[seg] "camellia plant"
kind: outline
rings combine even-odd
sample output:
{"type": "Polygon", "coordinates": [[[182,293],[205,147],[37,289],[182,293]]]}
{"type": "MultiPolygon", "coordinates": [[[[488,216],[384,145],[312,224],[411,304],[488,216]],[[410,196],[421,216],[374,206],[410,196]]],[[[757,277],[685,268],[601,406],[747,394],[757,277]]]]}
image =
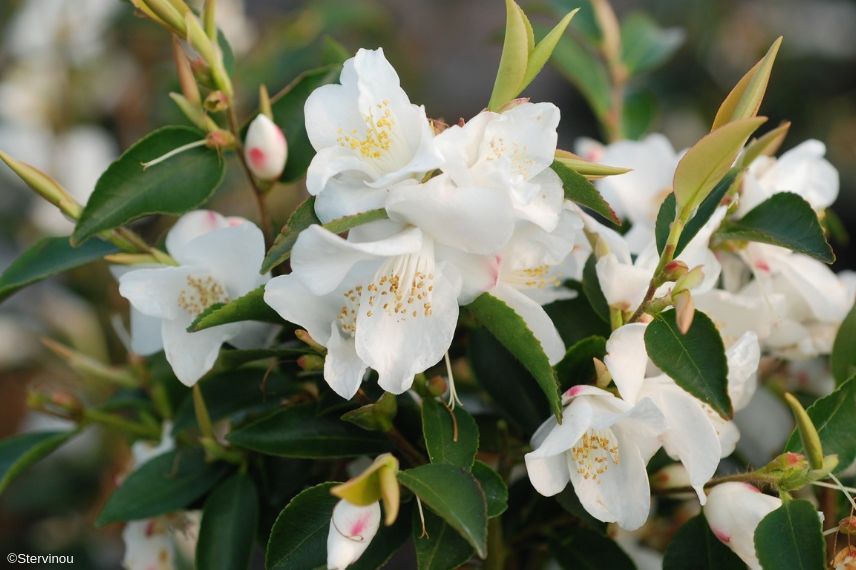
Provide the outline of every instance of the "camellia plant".
{"type": "Polygon", "coordinates": [[[549,30],[534,26],[514,0],[507,0],[505,36],[495,84],[483,112],[449,126],[410,100],[381,47],[351,54],[330,40],[323,67],[307,71],[273,97],[260,86],[257,112],[239,117],[231,52],[215,24],[216,1],[207,0],[198,14],[180,0],[131,0],[136,10],[172,36],[180,92],[170,96],[192,126],[163,126],[132,145],[104,171],[85,205],[49,176],[15,158],[14,147],[0,157],[26,184],[75,223],[71,236],[42,238],[0,276],[1,297],[50,276],[102,259],[109,262],[119,295],[129,302],[127,363],[106,364],[46,340],[74,369],[115,385],[104,401],[33,391],[30,407],[74,422],[76,430],[25,433],[0,442],[0,490],[32,464],[96,424],[126,435],[134,457],[97,519],[97,525],[122,524],[127,569],[174,568],[189,538],[197,568],[244,568],[263,555],[268,569],[419,567],[549,568],[806,569],[854,568],[851,467],[856,459],[856,312],[852,311],[856,278],[830,271],[829,208],[838,194],[838,176],[819,141],[807,141],[776,157],[790,124],[769,127],[759,114],[781,38],[725,97],[707,134],[680,153],[662,134],[643,135],[624,99],[627,83],[669,58],[681,36],[642,17],[619,22],[605,0],[593,0],[579,34],[569,37],[574,10],[549,30]],[[557,148],[560,111],[554,104],[526,99],[527,88],[551,58],[590,103],[608,141],[580,140],[573,152],[557,148]],[[255,222],[202,209],[230,168],[240,165],[259,213],[255,222]],[[309,197],[288,215],[271,207],[270,196],[303,179],[309,197]],[[163,241],[146,241],[136,220],[155,215],[178,216],[163,241]],[[797,427],[770,421],[757,404],[759,392],[791,413],[797,427]],[[831,375],[835,388],[818,388],[831,375]]]}

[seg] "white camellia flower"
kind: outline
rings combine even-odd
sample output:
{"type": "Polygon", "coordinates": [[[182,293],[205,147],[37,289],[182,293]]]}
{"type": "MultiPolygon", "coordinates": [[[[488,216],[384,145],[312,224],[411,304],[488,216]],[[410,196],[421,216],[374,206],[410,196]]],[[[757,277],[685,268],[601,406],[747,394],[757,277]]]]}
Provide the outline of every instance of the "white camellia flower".
{"type": "Polygon", "coordinates": [[[317,196],[315,206],[317,215],[324,222],[348,214],[383,207],[388,186],[407,178],[421,179],[425,173],[439,166],[440,158],[434,144],[434,132],[423,107],[413,105],[401,87],[398,75],[386,59],[382,49],[372,50],[360,49],[355,56],[344,63],[340,84],[321,86],[309,96],[305,105],[305,118],[308,137],[317,153],[308,168],[306,184],[310,194],[317,196]]]}
{"type": "Polygon", "coordinates": [[[369,546],[379,528],[381,519],[381,512],[380,505],[376,502],[367,506],[357,506],[341,499],[334,508],[329,527],[327,542],[327,566],[329,570],[343,570],[358,560],[369,546]]]}
{"type": "Polygon", "coordinates": [[[739,482],[727,482],[716,486],[710,491],[707,503],[704,507],[704,514],[713,533],[719,540],[737,554],[751,570],[761,570],[754,544],[754,534],[758,525],[764,517],[782,505],[781,499],[764,494],[757,488],[747,483],[739,482]]]}
{"type": "Polygon", "coordinates": [[[378,371],[380,386],[389,392],[402,393],[410,387],[414,376],[440,360],[450,345],[458,317],[457,297],[460,290],[460,279],[455,271],[447,272],[448,265],[436,261],[433,241],[415,227],[403,228],[397,223],[382,221],[352,230],[346,240],[317,225],[309,227],[300,234],[291,254],[292,273],[272,279],[265,288],[265,301],[284,318],[305,328],[316,341],[328,348],[324,372],[325,379],[335,392],[345,398],[350,398],[356,393],[368,366],[378,371]]]}
{"type": "Polygon", "coordinates": [[[645,400],[634,406],[604,390],[589,386],[575,386],[565,395],[571,399],[564,411],[561,425],[552,416],[537,431],[531,440],[534,450],[525,455],[526,467],[531,483],[541,495],[552,496],[562,491],[570,480],[584,508],[597,519],[606,522],[615,522],[624,529],[633,530],[644,524],[650,510],[650,490],[646,467],[647,463],[660,446],[657,437],[663,428],[663,416],[650,401],[645,400]]]}
{"type": "Polygon", "coordinates": [[[243,295],[264,283],[269,276],[258,275],[265,251],[263,234],[253,223],[237,218],[225,218],[212,211],[196,211],[183,216],[167,235],[166,249],[180,265],[138,269],[122,274],[119,279],[119,293],[129,300],[133,308],[142,314],[160,320],[160,334],[166,356],[177,378],[186,385],[192,386],[212,367],[224,342],[230,342],[258,325],[254,323],[231,323],[192,333],[186,330],[196,317],[213,304],[227,302],[243,295]]]}
{"type": "Polygon", "coordinates": [[[286,139],[282,131],[270,118],[263,114],[259,114],[250,124],[244,142],[244,154],[246,162],[253,175],[262,180],[277,180],[282,173],[286,164],[288,148],[286,139]]]}
{"type": "Polygon", "coordinates": [[[557,142],[557,128],[560,118],[558,107],[550,103],[521,103],[501,113],[484,111],[461,126],[451,126],[437,136],[436,145],[443,158],[442,170],[459,186],[475,186],[499,189],[509,193],[517,216],[538,225],[548,232],[556,227],[565,197],[560,178],[550,167],[554,159],[557,142]]]}
{"type": "Polygon", "coordinates": [[[751,163],[744,176],[742,191],[738,206],[737,215],[741,217],[753,208],[779,192],[791,192],[801,195],[816,211],[829,207],[837,198],[839,190],[839,176],[837,170],[824,158],[825,146],[822,142],[815,140],[808,140],[781,155],[778,159],[766,156],[760,156],[751,163]]]}
{"type": "MultiPolygon", "coordinates": [[[[666,137],[659,134],[652,134],[640,141],[620,141],[604,146],[599,152],[595,152],[598,162],[631,169],[628,173],[606,177],[596,182],[596,186],[619,217],[628,220],[633,224],[626,237],[630,251],[635,254],[641,253],[652,237],[657,214],[662,202],[671,191],[674,173],[680,157],[666,137]]],[[[585,144],[588,156],[593,154],[592,142],[585,144]]]]}
{"type": "MultiPolygon", "coordinates": [[[[667,375],[658,372],[649,376],[648,369],[657,369],[649,361],[644,339],[647,324],[633,323],[621,327],[612,333],[607,343],[607,352],[604,361],[622,397],[631,404],[649,400],[655,404],[664,418],[665,428],[659,437],[666,450],[672,457],[680,460],[688,472],[691,485],[695,488],[701,503],[705,502],[704,485],[713,475],[721,458],[733,452],[739,434],[733,424],[725,420],[705,404],[681,388],[667,375]]],[[[756,387],[756,372],[760,356],[760,349],[755,335],[750,331],[725,351],[728,364],[728,392],[734,408],[739,409],[747,405],[756,387]]]]}

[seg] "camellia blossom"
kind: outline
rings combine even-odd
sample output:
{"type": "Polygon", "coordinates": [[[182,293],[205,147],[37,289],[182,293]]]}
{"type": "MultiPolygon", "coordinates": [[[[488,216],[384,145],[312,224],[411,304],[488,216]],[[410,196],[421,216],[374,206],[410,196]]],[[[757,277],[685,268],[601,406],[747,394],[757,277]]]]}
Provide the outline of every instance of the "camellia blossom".
{"type": "Polygon", "coordinates": [[[317,215],[323,221],[384,206],[387,186],[408,178],[421,179],[425,173],[439,166],[441,159],[434,145],[434,131],[423,107],[412,104],[400,85],[399,77],[380,49],[374,50],[360,49],[355,56],[344,63],[340,84],[320,86],[308,98],[305,105],[306,128],[309,139],[317,153],[308,168],[306,185],[310,194],[317,196],[315,206],[317,215]]]}
{"type": "Polygon", "coordinates": [[[287,320],[303,326],[317,342],[328,348],[323,376],[333,390],[344,398],[350,398],[356,393],[368,366],[378,371],[380,387],[398,395],[411,387],[414,375],[439,361],[451,343],[458,317],[457,297],[460,290],[460,279],[454,271],[447,273],[445,264],[436,262],[433,241],[415,227],[402,228],[393,222],[377,222],[351,233],[346,240],[319,226],[311,226],[300,234],[292,251],[292,273],[272,279],[266,286],[265,301],[287,320]]]}
{"type": "Polygon", "coordinates": [[[286,163],[288,150],[285,137],[281,130],[270,118],[263,114],[259,114],[250,124],[244,142],[244,156],[247,164],[253,175],[262,180],[274,180],[279,178],[283,171],[286,163]]]}
{"type": "Polygon", "coordinates": [[[754,542],[754,534],[758,525],[764,517],[782,505],[781,499],[764,494],[754,486],[743,482],[727,482],[715,486],[709,493],[707,504],[704,507],[704,514],[713,533],[719,540],[737,554],[751,570],[761,570],[761,565],[757,557],[754,542]]]}
{"type": "Polygon", "coordinates": [[[327,566],[329,570],[343,570],[358,560],[369,546],[379,528],[381,519],[381,510],[378,501],[367,506],[357,506],[341,499],[334,508],[329,527],[327,542],[327,566]]]}
{"type": "Polygon", "coordinates": [[[191,333],[186,329],[198,315],[214,304],[224,303],[241,296],[264,283],[268,277],[258,274],[265,252],[263,235],[255,225],[239,218],[224,218],[215,212],[196,211],[182,217],[167,235],[166,249],[180,265],[137,269],[123,274],[119,279],[119,293],[129,300],[133,308],[142,314],[160,320],[160,334],[167,359],[178,379],[188,387],[194,384],[214,365],[222,343],[234,340],[254,326],[250,323],[231,323],[191,333]]]}
{"type": "MultiPolygon", "coordinates": [[[[607,352],[604,361],[622,397],[631,404],[648,400],[655,404],[662,414],[665,426],[659,437],[666,451],[673,457],[680,460],[687,470],[691,484],[695,489],[702,504],[706,501],[703,486],[713,475],[721,459],[733,451],[739,434],[733,424],[723,419],[707,405],[684,390],[664,373],[648,375],[649,369],[655,369],[647,354],[644,337],[647,324],[633,323],[622,326],[613,332],[607,343],[607,352]]],[[[757,368],[760,357],[760,350],[756,336],[751,332],[746,334],[726,351],[728,366],[728,392],[734,409],[745,407],[755,390],[757,368]]]]}
{"type": "Polygon", "coordinates": [[[571,403],[564,409],[561,425],[553,416],[542,424],[532,438],[533,451],[526,454],[525,461],[530,481],[539,493],[546,496],[552,496],[561,492],[570,480],[584,508],[594,517],[605,522],[615,522],[624,529],[633,530],[640,527],[647,519],[650,507],[650,490],[646,467],[647,463],[660,446],[657,436],[664,428],[663,417],[659,410],[647,399],[634,406],[604,390],[589,386],[575,386],[567,393],[571,403]]]}

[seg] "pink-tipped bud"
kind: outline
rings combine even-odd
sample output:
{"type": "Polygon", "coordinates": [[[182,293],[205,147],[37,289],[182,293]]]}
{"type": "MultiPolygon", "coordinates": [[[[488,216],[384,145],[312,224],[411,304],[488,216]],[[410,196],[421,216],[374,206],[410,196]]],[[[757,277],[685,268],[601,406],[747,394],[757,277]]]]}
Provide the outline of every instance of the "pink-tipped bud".
{"type": "Polygon", "coordinates": [[[246,162],[253,174],[261,180],[276,180],[282,173],[286,164],[287,154],[287,143],[284,135],[278,126],[265,115],[260,114],[252,121],[247,132],[244,151],[246,162]]]}

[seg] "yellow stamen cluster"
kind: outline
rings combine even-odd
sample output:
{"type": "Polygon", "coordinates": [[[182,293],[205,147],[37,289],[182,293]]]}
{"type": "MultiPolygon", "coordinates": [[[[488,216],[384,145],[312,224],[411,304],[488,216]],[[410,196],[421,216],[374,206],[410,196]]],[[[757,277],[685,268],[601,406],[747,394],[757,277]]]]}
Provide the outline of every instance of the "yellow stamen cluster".
{"type": "Polygon", "coordinates": [[[376,307],[390,315],[402,318],[424,316],[429,318],[432,314],[431,296],[433,291],[433,273],[426,273],[417,270],[413,274],[413,278],[408,280],[402,278],[401,274],[393,273],[381,273],[367,288],[368,295],[367,302],[371,308],[367,312],[367,316],[372,317],[376,307]]]}
{"type": "Polygon", "coordinates": [[[357,285],[344,293],[345,302],[340,309],[337,318],[340,328],[343,332],[353,336],[356,331],[356,324],[357,314],[363,289],[362,285],[357,285]]]}
{"type": "Polygon", "coordinates": [[[517,270],[518,279],[524,287],[531,288],[538,288],[557,287],[561,284],[559,280],[550,273],[550,266],[543,264],[534,267],[517,270]]]}
{"type": "Polygon", "coordinates": [[[609,469],[610,464],[620,464],[620,459],[617,441],[611,430],[590,430],[584,434],[577,444],[570,449],[577,473],[587,480],[591,479],[595,480],[609,469]]]}
{"type": "Polygon", "coordinates": [[[229,301],[229,297],[222,285],[210,276],[199,277],[199,276],[188,275],[186,279],[186,285],[180,292],[178,298],[178,306],[192,316],[196,316],[212,305],[219,303],[225,303],[229,301]]]}
{"type": "Polygon", "coordinates": [[[343,129],[339,129],[337,140],[340,146],[358,151],[364,158],[379,159],[392,147],[392,131],[395,121],[390,109],[388,100],[384,100],[377,107],[375,112],[371,112],[364,118],[366,129],[364,137],[360,138],[357,130],[353,129],[350,134],[346,134],[343,129]]]}

